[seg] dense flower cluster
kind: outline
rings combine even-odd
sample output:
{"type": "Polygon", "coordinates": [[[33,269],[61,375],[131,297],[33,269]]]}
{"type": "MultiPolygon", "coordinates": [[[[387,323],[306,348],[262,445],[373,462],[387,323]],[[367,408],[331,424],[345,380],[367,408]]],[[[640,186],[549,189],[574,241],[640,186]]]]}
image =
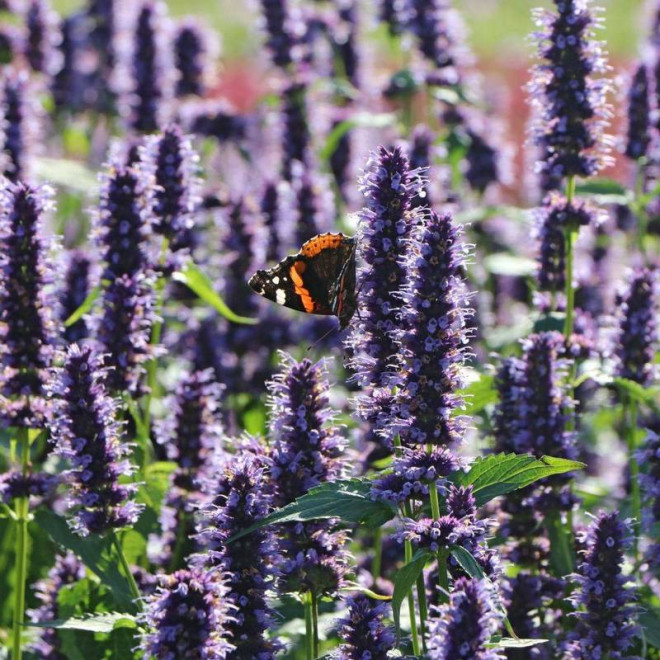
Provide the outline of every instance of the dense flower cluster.
{"type": "Polygon", "coordinates": [[[30,497],[40,498],[45,496],[52,492],[56,487],[58,483],[58,477],[44,472],[30,473],[24,474],[20,471],[16,470],[10,470],[0,475],[0,500],[7,504],[11,503],[15,498],[30,497]]]}
{"type": "Polygon", "coordinates": [[[28,77],[24,71],[5,70],[0,78],[0,172],[11,181],[16,182],[24,179],[28,173],[30,152],[33,143],[32,126],[35,110],[31,98],[33,91],[29,84],[28,77]]]}
{"type": "Polygon", "coordinates": [[[72,528],[81,535],[99,533],[133,524],[137,519],[142,507],[130,499],[137,490],[137,483],[119,484],[119,477],[133,474],[134,467],[127,458],[131,449],[122,436],[122,427],[118,421],[116,403],[107,394],[103,382],[105,377],[99,359],[89,347],[80,348],[75,344],[69,347],[63,367],[57,369],[51,391],[54,402],[54,412],[50,423],[52,440],[58,454],[73,465],[68,474],[71,488],[68,505],[73,512],[72,528]]]}
{"type": "Polygon", "coordinates": [[[648,534],[651,540],[646,552],[646,558],[653,571],[660,574],[660,543],[654,535],[654,531],[660,522],[660,435],[649,429],[643,445],[638,451],[637,458],[638,462],[643,468],[643,474],[639,475],[645,506],[643,513],[643,528],[648,534]]]}
{"type": "Polygon", "coordinates": [[[631,81],[628,96],[628,123],[625,155],[632,160],[638,160],[646,155],[651,140],[650,87],[649,72],[646,64],[640,64],[635,71],[631,81]]]}
{"type": "Polygon", "coordinates": [[[292,180],[295,171],[300,165],[309,166],[310,162],[310,131],[307,119],[307,86],[304,82],[294,81],[287,85],[282,91],[282,177],[287,180],[292,180]]]}
{"type": "Polygon", "coordinates": [[[632,660],[637,656],[631,655],[637,628],[633,621],[636,609],[632,604],[634,597],[632,590],[626,587],[628,579],[622,575],[624,552],[631,541],[631,531],[628,524],[620,520],[617,513],[601,513],[590,526],[583,539],[586,548],[583,559],[574,578],[579,588],[571,600],[576,607],[583,606],[585,611],[575,611],[578,622],[576,629],[570,635],[570,641],[564,655],[567,660],[586,660],[596,657],[613,657],[632,660]]]}
{"type": "MultiPolygon", "coordinates": [[[[90,257],[82,251],[75,251],[69,257],[65,278],[65,284],[60,296],[61,313],[60,317],[63,323],[82,305],[91,290],[90,279],[92,264],[90,257]]],[[[67,343],[76,343],[88,337],[87,321],[83,316],[64,329],[64,338],[67,343]]]]}
{"type": "Polygon", "coordinates": [[[53,61],[54,21],[54,16],[46,0],[30,0],[25,13],[25,20],[27,32],[25,44],[25,57],[31,69],[39,73],[48,73],[53,61]]]}
{"type": "Polygon", "coordinates": [[[225,601],[226,589],[219,575],[198,569],[178,570],[171,575],[161,577],[155,593],[148,597],[146,607],[142,619],[147,629],[143,634],[140,646],[147,659],[172,658],[205,658],[223,660],[229,657],[233,645],[224,638],[225,625],[231,614],[225,601]]]}
{"type": "Polygon", "coordinates": [[[178,75],[175,87],[175,96],[184,97],[190,95],[203,96],[207,86],[207,70],[212,63],[218,49],[211,36],[206,33],[198,23],[186,19],[178,26],[174,39],[174,62],[178,75]]]}
{"type": "Polygon", "coordinates": [[[287,0],[261,0],[261,7],[263,15],[264,27],[267,34],[266,45],[270,52],[273,63],[280,67],[286,67],[294,61],[296,44],[300,35],[297,32],[298,25],[291,15],[291,11],[287,0]]]}

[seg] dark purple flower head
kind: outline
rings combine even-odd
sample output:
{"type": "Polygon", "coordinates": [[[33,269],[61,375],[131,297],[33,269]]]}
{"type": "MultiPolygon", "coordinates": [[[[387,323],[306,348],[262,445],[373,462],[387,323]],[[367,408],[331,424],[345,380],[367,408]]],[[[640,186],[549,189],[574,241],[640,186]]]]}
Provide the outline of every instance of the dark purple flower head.
{"type": "Polygon", "coordinates": [[[381,601],[374,601],[363,593],[347,598],[348,614],[338,621],[338,628],[339,636],[342,642],[340,646],[331,657],[336,660],[385,660],[389,657],[388,652],[396,647],[396,634],[392,627],[385,624],[384,619],[389,613],[389,606],[381,601]]]}
{"type": "Polygon", "coordinates": [[[594,76],[605,72],[607,67],[600,43],[594,40],[593,29],[599,24],[585,0],[555,0],[556,12],[538,10],[534,15],[540,30],[537,34],[539,42],[539,55],[543,62],[536,67],[531,85],[532,105],[536,108],[538,117],[533,132],[534,140],[544,154],[543,160],[538,163],[538,169],[553,177],[593,176],[606,162],[608,142],[603,133],[609,119],[609,111],[605,97],[608,88],[606,80],[594,76]]]}
{"type": "Polygon", "coordinates": [[[196,474],[204,467],[210,467],[210,460],[214,452],[219,449],[223,433],[220,408],[222,388],[215,380],[212,370],[192,372],[179,383],[175,397],[168,407],[171,412],[171,419],[159,428],[158,442],[166,447],[167,455],[169,459],[177,462],[179,466],[196,474]]]}
{"type": "Polygon", "coordinates": [[[638,630],[634,622],[636,610],[632,603],[635,597],[631,589],[626,587],[628,579],[621,574],[625,551],[631,542],[631,530],[627,522],[622,522],[616,512],[610,513],[601,512],[593,522],[581,540],[585,547],[583,562],[579,564],[574,580],[578,587],[571,600],[576,608],[583,607],[584,611],[577,611],[573,614],[579,619],[575,630],[569,634],[570,642],[564,656],[568,660],[584,660],[588,658],[612,657],[621,660],[636,660],[638,656],[630,655],[638,630]]]}
{"type": "Polygon", "coordinates": [[[619,333],[616,351],[617,363],[617,375],[634,381],[644,386],[650,385],[654,376],[654,356],[658,341],[658,328],[657,315],[658,311],[657,276],[656,272],[650,269],[639,269],[633,273],[627,292],[618,299],[619,333]]]}
{"type": "MultiPolygon", "coordinates": [[[[85,566],[73,553],[69,552],[65,555],[56,555],[54,567],[48,571],[48,577],[35,583],[34,588],[35,596],[41,603],[36,609],[30,610],[27,613],[31,622],[38,623],[56,620],[60,618],[58,600],[59,593],[68,586],[76,583],[85,577],[85,566]]],[[[30,643],[27,649],[37,657],[52,660],[64,660],[65,656],[61,650],[61,643],[57,631],[51,628],[40,628],[40,634],[36,640],[30,643]]]]}
{"type": "MultiPolygon", "coordinates": [[[[425,125],[419,123],[413,130],[408,151],[408,156],[411,168],[418,170],[425,173],[428,172],[433,160],[432,156],[433,144],[435,137],[432,131],[425,125]]],[[[433,204],[427,189],[420,189],[417,194],[412,200],[412,207],[427,207],[431,208],[433,204]]]]}
{"type": "Polygon", "coordinates": [[[489,649],[486,645],[500,626],[502,617],[495,605],[491,586],[486,580],[482,581],[460,578],[454,584],[449,603],[438,610],[438,616],[433,618],[429,622],[430,637],[428,646],[430,655],[434,660],[497,660],[505,658],[495,649],[489,649]]]}
{"type": "Polygon", "coordinates": [[[643,472],[640,476],[640,481],[643,497],[644,506],[642,520],[643,528],[652,540],[646,552],[646,558],[653,571],[660,575],[660,542],[655,538],[654,533],[655,526],[660,524],[660,435],[648,428],[647,436],[637,454],[638,464],[642,466],[643,472]]]}
{"type": "Polygon", "coordinates": [[[267,236],[267,244],[265,258],[267,263],[277,262],[281,259],[285,249],[289,247],[293,233],[293,221],[289,219],[291,214],[285,206],[283,198],[283,186],[271,181],[266,183],[263,188],[260,199],[260,209],[267,236]]]}
{"type": "Polygon", "coordinates": [[[63,367],[56,370],[51,388],[54,405],[51,427],[51,436],[58,455],[70,462],[72,467],[67,474],[71,484],[69,504],[74,514],[72,527],[80,535],[96,534],[134,524],[142,508],[131,499],[137,489],[137,484],[119,484],[120,477],[131,475],[135,469],[128,459],[131,448],[122,437],[122,429],[117,420],[116,402],[107,395],[103,382],[104,375],[100,360],[89,347],[80,348],[74,344],[68,349],[63,367]]]}
{"type": "Polygon", "coordinates": [[[196,21],[185,19],[179,23],[174,38],[174,62],[178,75],[175,88],[175,97],[183,97],[191,95],[204,96],[207,85],[207,75],[209,67],[213,65],[219,49],[214,33],[208,32],[196,21]]]}
{"type": "Polygon", "coordinates": [[[249,119],[239,114],[224,101],[208,101],[191,106],[187,118],[186,125],[191,132],[195,134],[214,138],[221,144],[228,142],[239,142],[245,138],[249,124],[249,119]]]}
{"type": "Polygon", "coordinates": [[[358,272],[358,312],[354,318],[348,344],[360,384],[370,387],[389,384],[392,377],[391,362],[399,350],[393,332],[397,327],[396,309],[402,305],[397,295],[404,281],[405,267],[400,260],[417,217],[410,215],[411,200],[420,184],[417,173],[410,170],[408,161],[401,148],[395,147],[391,152],[382,147],[368,161],[361,183],[366,205],[361,213],[359,250],[363,263],[358,272]]]}
{"type": "Polygon", "coordinates": [[[60,24],[61,37],[58,47],[61,63],[51,82],[51,91],[56,112],[79,112],[84,106],[89,82],[89,76],[79,70],[79,61],[83,45],[83,30],[86,17],[84,13],[79,12],[63,19],[60,24]]]}
{"type": "Polygon", "coordinates": [[[282,91],[282,177],[291,182],[295,168],[295,161],[307,168],[310,164],[310,145],[311,139],[308,121],[308,114],[306,98],[307,92],[307,84],[295,81],[287,85],[282,91]]]}
{"type": "Polygon", "coordinates": [[[341,0],[336,3],[337,9],[336,20],[330,22],[327,29],[333,50],[334,78],[344,78],[358,89],[360,85],[359,74],[360,57],[358,49],[358,3],[354,0],[341,0]]]}
{"type": "Polygon", "coordinates": [[[465,156],[465,178],[471,189],[483,194],[491,184],[497,183],[501,178],[501,170],[498,151],[491,145],[485,136],[485,131],[481,134],[472,128],[466,128],[466,134],[469,140],[465,156]]]}
{"type": "Polygon", "coordinates": [[[0,192],[0,365],[2,369],[2,388],[0,393],[7,397],[41,397],[46,377],[44,370],[51,365],[53,349],[59,330],[54,318],[55,303],[50,292],[54,272],[46,257],[47,244],[43,236],[44,213],[51,206],[51,192],[45,188],[37,189],[22,183],[12,184],[6,181],[0,192]]]}
{"type": "Polygon", "coordinates": [[[57,476],[41,472],[30,472],[24,475],[20,470],[11,470],[0,475],[0,500],[7,504],[11,503],[13,499],[25,497],[43,498],[53,492],[57,485],[59,480],[57,476]]]}
{"type": "Polygon", "coordinates": [[[649,72],[647,66],[641,62],[637,68],[630,82],[628,93],[628,110],[627,117],[628,123],[625,155],[632,160],[636,160],[646,156],[651,139],[650,90],[649,72]]]}
{"type": "Polygon", "coordinates": [[[206,551],[201,557],[206,567],[219,569],[223,574],[228,591],[225,597],[233,609],[232,619],[226,623],[225,630],[235,649],[226,657],[233,660],[248,658],[269,660],[283,647],[277,639],[268,639],[267,634],[274,626],[274,613],[268,603],[267,592],[274,589],[281,559],[279,555],[272,527],[263,527],[229,544],[227,540],[264,518],[270,511],[272,503],[271,489],[264,471],[263,460],[247,452],[227,461],[212,481],[212,502],[202,510],[202,532],[200,536],[206,551]]]}
{"type": "Polygon", "coordinates": [[[26,70],[16,71],[12,69],[6,69],[0,78],[0,172],[12,182],[18,182],[27,178],[29,171],[29,158],[31,149],[34,142],[34,123],[38,110],[34,103],[35,92],[30,86],[26,70]]]}
{"type": "Polygon", "coordinates": [[[453,516],[445,515],[437,519],[429,518],[422,518],[418,520],[404,519],[404,527],[399,536],[399,541],[408,540],[417,548],[427,550],[434,553],[441,549],[445,549],[457,543],[462,529],[461,522],[453,516]]]}
{"type": "Polygon", "coordinates": [[[261,6],[263,17],[264,29],[267,34],[266,45],[274,64],[279,67],[286,68],[296,59],[296,45],[300,37],[300,27],[286,0],[261,0],[261,6]]]}
{"type": "Polygon", "coordinates": [[[25,57],[31,69],[39,73],[48,73],[52,67],[53,57],[55,53],[53,46],[55,29],[55,15],[46,0],[29,0],[25,13],[25,18],[27,33],[25,44],[25,57]]]}
{"type": "Polygon", "coordinates": [[[118,36],[122,33],[123,11],[124,6],[117,0],[89,0],[86,12],[86,17],[91,23],[91,27],[88,37],[88,43],[91,47],[95,55],[97,64],[92,75],[91,90],[87,90],[91,95],[91,105],[101,112],[116,112],[117,83],[118,73],[116,66],[117,62],[118,36]]]}
{"type": "Polygon", "coordinates": [[[407,254],[399,258],[400,265],[408,275],[400,295],[403,301],[399,339],[403,366],[399,384],[398,413],[401,419],[401,439],[404,445],[418,445],[429,444],[451,446],[461,442],[465,422],[454,412],[462,406],[457,390],[461,387],[460,370],[464,363],[469,333],[466,327],[466,320],[470,314],[463,276],[467,250],[460,240],[460,232],[449,215],[439,216],[432,211],[414,231],[407,254]]]}
{"type": "Polygon", "coordinates": [[[110,281],[123,275],[133,276],[151,267],[155,260],[149,252],[149,239],[153,214],[153,178],[141,169],[136,167],[111,164],[104,178],[96,224],[97,241],[102,252],[102,258],[105,263],[102,279],[110,281]]]}
{"type": "Polygon", "coordinates": [[[447,500],[447,506],[449,514],[459,519],[468,518],[474,519],[477,513],[476,506],[476,501],[473,494],[473,488],[471,485],[466,487],[462,486],[457,487],[452,484],[449,489],[447,500]]]}
{"type": "Polygon", "coordinates": [[[371,498],[376,499],[383,499],[397,505],[411,498],[419,499],[428,494],[430,484],[434,483],[438,486],[442,487],[444,483],[444,478],[459,467],[459,462],[456,458],[446,447],[433,447],[432,452],[427,452],[425,448],[411,449],[404,449],[403,455],[394,459],[391,472],[372,481],[371,498]]]}
{"type": "Polygon", "coordinates": [[[194,218],[193,214],[199,202],[199,181],[196,176],[198,167],[198,155],[193,151],[190,139],[183,134],[179,126],[172,125],[159,134],[151,138],[148,143],[146,159],[149,169],[153,171],[156,185],[154,195],[153,211],[155,218],[153,225],[153,230],[169,239],[174,250],[190,240],[189,233],[193,225],[194,218]]]}
{"type": "MultiPolygon", "coordinates": [[[[66,271],[64,288],[60,291],[60,300],[61,310],[60,319],[64,322],[80,307],[87,297],[91,288],[90,279],[92,264],[90,258],[85,252],[76,251],[68,255],[68,262],[66,271]]],[[[88,337],[88,329],[86,320],[83,316],[70,326],[64,328],[64,339],[67,344],[76,343],[88,337]]]]}
{"type": "Polygon", "coordinates": [[[495,388],[498,394],[498,402],[494,410],[493,423],[494,451],[508,453],[517,451],[512,430],[519,422],[518,418],[519,412],[519,398],[524,380],[524,372],[525,364],[520,358],[509,357],[502,360],[495,377],[495,388]]]}
{"type": "Polygon", "coordinates": [[[161,577],[156,592],[147,598],[147,604],[142,619],[148,630],[143,634],[140,646],[146,657],[173,660],[177,658],[204,658],[221,660],[231,657],[232,644],[225,638],[225,627],[232,614],[228,609],[225,599],[227,590],[219,574],[196,569],[177,571],[171,575],[161,577]]]}
{"type": "Polygon", "coordinates": [[[141,390],[141,378],[144,372],[144,364],[153,354],[150,346],[151,330],[154,319],[154,284],[147,276],[137,273],[132,277],[126,274],[114,279],[105,286],[101,299],[101,311],[95,319],[95,337],[99,345],[98,349],[108,370],[105,376],[106,387],[113,393],[130,392],[137,395],[141,390]]]}

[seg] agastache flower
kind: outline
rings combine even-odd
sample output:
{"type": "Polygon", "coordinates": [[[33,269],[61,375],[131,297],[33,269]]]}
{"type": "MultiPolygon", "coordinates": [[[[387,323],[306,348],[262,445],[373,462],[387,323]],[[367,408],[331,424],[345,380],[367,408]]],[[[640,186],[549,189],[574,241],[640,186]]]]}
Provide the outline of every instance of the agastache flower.
{"type": "MultiPolygon", "coordinates": [[[[35,595],[41,604],[35,609],[27,611],[31,622],[40,623],[60,619],[59,613],[58,596],[63,589],[78,582],[85,577],[85,566],[71,551],[64,555],[56,555],[54,566],[48,571],[48,577],[35,583],[34,588],[35,595]]],[[[42,628],[36,641],[30,643],[27,649],[38,657],[53,660],[60,660],[65,657],[61,649],[61,641],[56,630],[52,628],[42,628]]]]}
{"type": "Polygon", "coordinates": [[[273,63],[278,67],[287,68],[294,60],[294,50],[298,38],[295,31],[287,0],[261,0],[261,6],[265,30],[267,34],[266,46],[270,52],[273,63]]]}
{"type": "Polygon", "coordinates": [[[190,138],[184,136],[179,126],[173,125],[164,130],[163,133],[150,139],[147,147],[149,164],[154,173],[156,188],[154,194],[153,212],[155,216],[153,230],[169,239],[174,249],[189,241],[189,233],[193,223],[193,213],[199,202],[199,182],[196,175],[198,164],[198,155],[193,151],[190,138]]]}
{"type": "Polygon", "coordinates": [[[55,15],[45,0],[30,0],[29,4],[25,13],[25,18],[27,33],[25,44],[25,57],[31,69],[39,73],[47,73],[53,60],[54,50],[53,46],[55,27],[55,15]]]}
{"type": "Polygon", "coordinates": [[[544,153],[544,159],[538,163],[539,169],[554,177],[591,176],[598,172],[606,162],[608,141],[603,134],[610,114],[605,98],[608,86],[605,80],[596,76],[608,70],[600,42],[594,41],[593,29],[599,25],[586,0],[555,0],[556,13],[546,10],[537,10],[534,16],[540,31],[536,34],[539,44],[539,56],[543,62],[535,67],[530,88],[532,95],[531,102],[537,112],[537,122],[533,130],[533,140],[544,153]]]}
{"type": "Polygon", "coordinates": [[[148,597],[146,607],[141,619],[147,630],[142,636],[140,647],[147,658],[215,658],[222,660],[228,658],[233,646],[224,636],[226,623],[232,614],[228,609],[225,599],[227,590],[220,575],[197,569],[175,571],[172,575],[160,577],[156,592],[148,597]]]}
{"type": "Polygon", "coordinates": [[[501,175],[498,151],[489,143],[484,135],[479,133],[473,128],[467,127],[466,132],[469,142],[465,156],[465,178],[470,188],[483,195],[490,185],[499,182],[501,175]]]}
{"type": "Polygon", "coordinates": [[[440,445],[452,447],[461,442],[465,422],[455,412],[462,403],[457,391],[461,384],[459,372],[464,363],[468,333],[465,322],[470,313],[467,307],[468,298],[463,278],[463,271],[467,254],[465,246],[460,243],[460,233],[449,215],[439,216],[432,211],[413,233],[408,254],[399,259],[408,276],[400,295],[403,301],[399,338],[403,366],[399,384],[398,409],[401,427],[399,431],[403,445],[440,445]]]}
{"type": "MultiPolygon", "coordinates": [[[[410,144],[408,152],[408,156],[411,168],[419,170],[426,173],[432,165],[432,153],[434,137],[433,132],[425,125],[419,123],[413,130],[410,140],[410,144]]],[[[427,207],[431,208],[433,204],[427,189],[420,189],[412,201],[412,207],[427,207]]]]}
{"type": "Polygon", "coordinates": [[[61,60],[61,64],[51,81],[51,91],[56,112],[79,112],[85,104],[85,98],[88,86],[90,82],[89,76],[79,70],[79,58],[82,47],[82,26],[85,18],[83,14],[78,13],[63,19],[60,24],[61,39],[58,48],[61,60]]]}
{"type": "Polygon", "coordinates": [[[59,480],[57,476],[41,472],[31,472],[24,474],[18,470],[11,470],[0,475],[0,500],[9,505],[14,499],[26,497],[41,498],[45,497],[55,490],[59,480]]]}
{"type": "Polygon", "coordinates": [[[174,51],[175,65],[178,75],[175,88],[175,97],[184,97],[190,95],[203,96],[206,90],[207,82],[207,71],[209,64],[213,63],[219,49],[214,39],[214,34],[208,33],[196,22],[188,19],[179,23],[174,39],[174,51]]]}
{"type": "Polygon", "coordinates": [[[274,589],[280,560],[272,527],[263,527],[230,543],[228,539],[252,526],[268,514],[272,503],[270,488],[261,458],[247,452],[243,455],[234,457],[218,468],[219,472],[212,481],[212,502],[202,510],[202,531],[200,535],[205,549],[203,560],[205,567],[222,571],[228,591],[225,597],[233,609],[232,619],[225,624],[226,636],[236,648],[226,657],[233,660],[245,658],[270,659],[284,647],[277,639],[268,639],[267,634],[274,626],[274,613],[268,602],[267,592],[274,589]]]}
{"type": "Polygon", "coordinates": [[[45,370],[50,366],[54,347],[59,329],[55,321],[53,311],[55,305],[49,289],[53,281],[53,269],[46,256],[47,245],[42,235],[44,214],[51,204],[51,192],[45,188],[37,189],[22,183],[12,184],[6,181],[0,194],[0,363],[2,370],[1,394],[6,397],[28,397],[24,404],[16,402],[23,409],[10,412],[11,405],[4,411],[9,417],[25,415],[27,420],[33,414],[37,414],[46,378],[45,370]]]}
{"type": "Polygon", "coordinates": [[[71,484],[69,507],[73,514],[72,529],[83,537],[91,533],[99,534],[136,523],[142,507],[131,500],[137,489],[137,484],[118,483],[120,476],[130,476],[136,470],[128,458],[132,447],[122,438],[122,428],[117,419],[117,402],[108,396],[104,383],[105,378],[101,361],[88,346],[81,348],[74,344],[68,349],[63,367],[56,369],[51,391],[54,408],[50,423],[52,438],[57,454],[73,465],[67,474],[71,484]]]}
{"type": "Polygon", "coordinates": [[[347,599],[348,611],[347,615],[338,621],[338,628],[339,636],[342,642],[339,648],[330,655],[335,660],[386,660],[389,656],[387,652],[396,647],[396,634],[392,627],[385,624],[384,620],[390,610],[386,603],[373,600],[364,594],[358,594],[347,599]]]}
{"type": "Polygon", "coordinates": [[[498,402],[494,409],[493,421],[494,451],[508,453],[515,452],[516,448],[513,438],[512,429],[516,427],[519,422],[519,398],[523,381],[524,363],[518,358],[510,357],[504,359],[496,372],[495,381],[495,388],[498,394],[498,402]]]}
{"type": "Polygon", "coordinates": [[[628,93],[628,108],[627,117],[628,123],[625,155],[632,160],[637,160],[646,156],[651,140],[650,87],[649,72],[647,66],[641,62],[633,74],[628,93]]]}
{"type": "Polygon", "coordinates": [[[486,646],[501,624],[502,616],[495,607],[492,589],[485,580],[480,581],[460,578],[454,584],[449,603],[438,610],[438,616],[429,619],[429,630],[430,636],[428,646],[430,656],[435,660],[496,660],[505,658],[495,649],[490,649],[486,646]]]}
{"type": "Polygon", "coordinates": [[[93,24],[89,34],[89,42],[93,49],[97,60],[97,65],[93,77],[93,87],[95,94],[94,103],[96,108],[102,112],[115,112],[117,90],[115,90],[117,37],[121,13],[118,0],[90,0],[87,10],[87,15],[93,24]]]}
{"type": "Polygon", "coordinates": [[[657,275],[652,269],[639,269],[632,274],[628,290],[618,300],[619,334],[616,350],[617,366],[617,375],[634,381],[644,386],[650,386],[654,376],[653,358],[658,340],[657,307],[657,275]]]}
{"type": "Polygon", "coordinates": [[[294,162],[298,162],[304,166],[309,166],[309,152],[311,139],[307,116],[307,106],[306,102],[307,86],[301,82],[292,82],[283,89],[282,94],[282,175],[284,179],[291,181],[295,170],[294,162]]]}
{"type": "MultiPolygon", "coordinates": [[[[70,254],[66,271],[64,288],[60,293],[61,312],[60,317],[63,323],[83,304],[91,289],[90,282],[91,261],[88,255],[78,250],[70,254]]],[[[84,316],[69,326],[64,328],[64,338],[67,344],[79,342],[88,337],[88,327],[84,316]]]]}
{"type": "Polygon", "coordinates": [[[645,505],[642,518],[643,529],[647,532],[652,541],[646,551],[645,556],[652,570],[660,575],[660,542],[653,535],[654,526],[660,524],[660,436],[649,428],[646,438],[637,453],[638,464],[643,467],[643,472],[640,476],[640,483],[645,505]]]}
{"type": "Polygon", "coordinates": [[[570,641],[563,657],[569,660],[586,660],[599,657],[615,657],[621,660],[636,660],[637,656],[630,654],[638,631],[634,621],[636,609],[632,604],[635,598],[633,591],[625,585],[629,580],[621,574],[624,555],[631,542],[632,533],[628,523],[620,520],[618,514],[601,512],[589,527],[582,540],[586,547],[583,553],[583,560],[578,566],[577,573],[573,577],[578,589],[570,598],[576,608],[584,606],[584,611],[577,611],[573,614],[579,619],[575,630],[569,634],[570,641]]]}

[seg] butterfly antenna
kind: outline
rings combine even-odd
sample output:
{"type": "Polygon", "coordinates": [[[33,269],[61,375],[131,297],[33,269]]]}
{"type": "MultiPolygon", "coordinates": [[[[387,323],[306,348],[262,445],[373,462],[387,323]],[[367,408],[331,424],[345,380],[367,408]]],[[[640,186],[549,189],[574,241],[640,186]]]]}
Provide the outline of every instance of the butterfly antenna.
{"type": "Polygon", "coordinates": [[[334,327],[332,328],[331,328],[319,338],[312,344],[307,347],[307,352],[311,351],[314,347],[315,347],[322,341],[332,334],[337,331],[338,327],[334,327]]]}

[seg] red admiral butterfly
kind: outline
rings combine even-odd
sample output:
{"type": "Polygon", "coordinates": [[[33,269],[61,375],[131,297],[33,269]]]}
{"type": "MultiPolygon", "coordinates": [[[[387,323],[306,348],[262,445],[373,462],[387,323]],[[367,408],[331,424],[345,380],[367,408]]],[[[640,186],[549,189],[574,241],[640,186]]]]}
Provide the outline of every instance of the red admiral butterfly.
{"type": "Polygon", "coordinates": [[[325,233],[316,236],[305,242],[298,253],[287,257],[276,266],[267,270],[258,270],[250,279],[248,283],[253,290],[266,298],[286,307],[312,314],[329,315],[337,315],[341,330],[348,325],[356,309],[356,239],[339,233],[325,233]]]}

